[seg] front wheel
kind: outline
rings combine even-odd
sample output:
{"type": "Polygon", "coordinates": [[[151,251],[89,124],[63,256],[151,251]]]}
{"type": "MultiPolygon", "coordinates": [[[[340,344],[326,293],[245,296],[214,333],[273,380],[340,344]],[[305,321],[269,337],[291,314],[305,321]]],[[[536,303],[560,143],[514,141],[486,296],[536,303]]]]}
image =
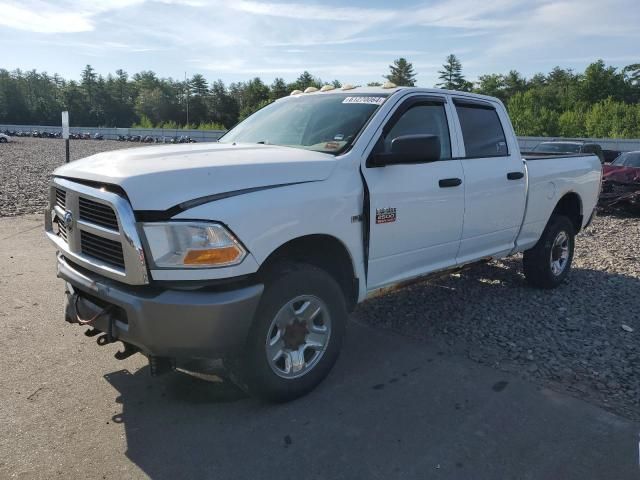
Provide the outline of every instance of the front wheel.
{"type": "Polygon", "coordinates": [[[7,139],[3,137],[0,137],[0,143],[7,143],[7,139]]]}
{"type": "Polygon", "coordinates": [[[531,249],[524,252],[523,263],[525,277],[532,286],[548,289],[556,288],[565,280],[571,268],[575,244],[575,232],[573,224],[567,217],[558,215],[551,218],[537,244],[531,249]]]}
{"type": "Polygon", "coordinates": [[[330,274],[314,266],[305,264],[286,264],[272,270],[265,280],[265,289],[247,340],[245,350],[239,358],[231,359],[226,363],[233,378],[252,394],[269,401],[289,401],[310,392],[327,376],[337,359],[341,346],[348,314],[342,289],[330,274]]]}

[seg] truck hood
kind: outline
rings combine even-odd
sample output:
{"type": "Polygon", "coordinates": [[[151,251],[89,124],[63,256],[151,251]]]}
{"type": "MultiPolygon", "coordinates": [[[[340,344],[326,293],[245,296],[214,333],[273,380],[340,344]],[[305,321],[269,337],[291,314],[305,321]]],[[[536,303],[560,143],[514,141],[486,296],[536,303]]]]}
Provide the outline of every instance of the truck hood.
{"type": "Polygon", "coordinates": [[[244,144],[203,143],[197,144],[151,146],[100,153],[65,165],[55,170],[54,175],[74,179],[117,185],[125,191],[134,210],[166,210],[184,202],[204,197],[242,190],[296,183],[324,180],[330,175],[337,161],[333,155],[301,149],[268,145],[244,144]]]}

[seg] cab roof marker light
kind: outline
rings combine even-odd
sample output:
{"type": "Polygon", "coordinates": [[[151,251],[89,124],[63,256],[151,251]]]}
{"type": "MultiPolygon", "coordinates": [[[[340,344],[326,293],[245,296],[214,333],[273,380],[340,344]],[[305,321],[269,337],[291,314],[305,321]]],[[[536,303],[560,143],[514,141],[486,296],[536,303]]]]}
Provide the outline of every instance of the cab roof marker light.
{"type": "Polygon", "coordinates": [[[334,90],[336,88],[332,85],[327,84],[323,86],[322,86],[320,90],[322,92],[334,90]]]}
{"type": "Polygon", "coordinates": [[[383,89],[388,89],[397,88],[397,85],[392,82],[388,81],[389,82],[385,82],[382,86],[383,89]]]}
{"type": "Polygon", "coordinates": [[[291,96],[298,95],[304,93],[300,90],[296,90],[298,89],[294,90],[290,93],[291,96]]]}
{"type": "Polygon", "coordinates": [[[356,87],[351,84],[346,84],[342,86],[342,90],[350,90],[356,88],[356,87]]]}
{"type": "Polygon", "coordinates": [[[312,93],[317,91],[319,90],[315,87],[309,86],[311,87],[307,87],[304,91],[304,93],[312,93]]]}

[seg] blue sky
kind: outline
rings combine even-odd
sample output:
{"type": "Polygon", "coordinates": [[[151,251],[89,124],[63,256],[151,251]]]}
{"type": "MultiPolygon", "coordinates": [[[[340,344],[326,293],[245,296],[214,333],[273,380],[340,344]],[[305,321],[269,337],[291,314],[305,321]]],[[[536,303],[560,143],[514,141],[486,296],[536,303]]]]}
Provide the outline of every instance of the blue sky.
{"type": "Polygon", "coordinates": [[[78,78],[83,65],[90,64],[100,73],[106,74],[120,68],[132,73],[143,70],[153,70],[163,77],[183,78],[185,74],[202,73],[209,80],[237,81],[259,76],[269,84],[277,75],[291,81],[304,69],[326,80],[338,79],[350,83],[379,82],[393,59],[403,56],[413,62],[420,86],[433,86],[437,79],[437,71],[448,53],[455,53],[462,61],[465,75],[472,80],[484,73],[505,73],[514,68],[528,76],[540,71],[547,72],[556,65],[580,70],[599,57],[610,65],[619,66],[640,62],[640,0],[493,0],[363,1],[285,2],[246,0],[47,0],[0,1],[0,34],[2,49],[1,68],[35,69],[59,74],[67,78],[78,78]]]}

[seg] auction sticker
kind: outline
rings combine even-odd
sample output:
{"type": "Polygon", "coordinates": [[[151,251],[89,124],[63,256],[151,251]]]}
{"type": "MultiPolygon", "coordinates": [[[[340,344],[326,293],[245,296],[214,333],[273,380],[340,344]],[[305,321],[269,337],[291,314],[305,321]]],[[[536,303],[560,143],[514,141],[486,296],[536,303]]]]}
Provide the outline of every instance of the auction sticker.
{"type": "Polygon", "coordinates": [[[342,104],[366,104],[381,105],[385,101],[386,97],[374,96],[353,96],[351,97],[347,97],[343,100],[342,104]]]}

